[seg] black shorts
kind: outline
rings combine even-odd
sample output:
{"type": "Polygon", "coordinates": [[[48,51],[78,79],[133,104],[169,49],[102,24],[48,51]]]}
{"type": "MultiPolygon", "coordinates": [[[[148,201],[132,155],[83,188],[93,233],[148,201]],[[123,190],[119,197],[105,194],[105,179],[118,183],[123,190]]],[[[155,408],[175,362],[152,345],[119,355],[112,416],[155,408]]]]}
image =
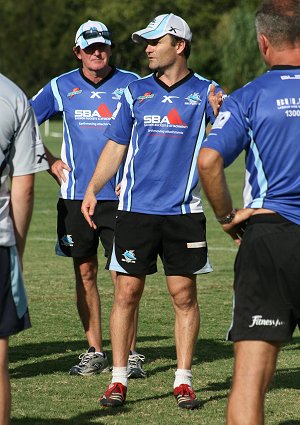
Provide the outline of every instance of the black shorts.
{"type": "Polygon", "coordinates": [[[93,229],[89,226],[81,212],[81,207],[82,201],[78,200],[68,200],[60,198],[57,204],[57,209],[58,213],[57,220],[57,230],[58,242],[56,248],[56,254],[70,257],[83,258],[96,255],[99,244],[99,237],[105,252],[107,258],[111,249],[114,234],[116,211],[117,211],[118,201],[98,201],[93,220],[97,225],[97,229],[93,229]]]}
{"type": "Polygon", "coordinates": [[[167,276],[176,275],[187,275],[205,273],[212,271],[208,258],[207,252],[206,233],[206,219],[203,213],[168,216],[137,213],[132,212],[118,211],[116,221],[116,228],[112,254],[108,262],[108,269],[115,270],[124,273],[135,275],[145,275],[157,272],[157,257],[160,256],[163,263],[165,273],[167,276]]]}
{"type": "Polygon", "coordinates": [[[0,337],[7,337],[14,334],[31,327],[27,304],[27,299],[21,270],[18,258],[16,247],[0,247],[0,337]]]}
{"type": "Polygon", "coordinates": [[[300,325],[300,226],[289,221],[277,214],[262,214],[252,216],[247,226],[235,263],[233,322],[227,338],[232,341],[251,340],[276,341],[281,342],[290,341],[295,328],[300,325]]]}

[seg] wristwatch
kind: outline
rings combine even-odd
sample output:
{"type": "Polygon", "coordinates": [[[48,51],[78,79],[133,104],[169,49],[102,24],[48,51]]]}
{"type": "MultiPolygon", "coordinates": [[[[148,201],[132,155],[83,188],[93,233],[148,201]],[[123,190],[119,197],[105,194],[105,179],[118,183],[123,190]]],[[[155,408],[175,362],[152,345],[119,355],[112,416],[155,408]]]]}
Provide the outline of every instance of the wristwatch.
{"type": "Polygon", "coordinates": [[[230,224],[234,218],[236,214],[236,210],[234,207],[231,212],[227,215],[223,217],[216,217],[216,220],[222,225],[226,224],[230,224]]]}

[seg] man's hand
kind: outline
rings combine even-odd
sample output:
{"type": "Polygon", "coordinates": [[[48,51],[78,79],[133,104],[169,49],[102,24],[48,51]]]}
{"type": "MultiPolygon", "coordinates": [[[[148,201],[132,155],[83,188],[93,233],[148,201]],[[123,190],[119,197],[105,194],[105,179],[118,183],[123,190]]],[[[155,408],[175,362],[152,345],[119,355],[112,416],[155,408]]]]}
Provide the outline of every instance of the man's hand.
{"type": "Polygon", "coordinates": [[[222,104],[223,100],[222,101],[223,95],[222,91],[220,91],[217,93],[215,93],[215,85],[213,84],[211,84],[210,89],[209,96],[208,94],[208,99],[213,110],[215,116],[217,116],[219,112],[219,110],[222,104]]]}
{"type": "Polygon", "coordinates": [[[64,162],[61,159],[54,156],[52,154],[46,146],[44,146],[49,165],[50,169],[48,171],[49,173],[57,182],[61,186],[62,182],[66,182],[66,176],[65,172],[70,172],[71,168],[64,162]]]}
{"type": "Polygon", "coordinates": [[[236,211],[236,214],[234,218],[230,224],[226,224],[222,225],[223,230],[231,236],[231,237],[238,246],[241,244],[242,239],[245,229],[245,224],[247,220],[251,217],[255,210],[256,209],[248,208],[243,208],[245,209],[240,209],[236,211]]]}
{"type": "Polygon", "coordinates": [[[93,217],[97,203],[97,201],[96,197],[94,193],[88,190],[85,194],[81,207],[81,211],[91,228],[96,229],[97,227],[93,220],[93,217]]]}
{"type": "Polygon", "coordinates": [[[70,172],[71,168],[64,162],[60,159],[58,158],[52,157],[50,162],[49,160],[49,163],[50,167],[49,172],[54,178],[60,186],[62,182],[66,182],[66,176],[65,171],[70,172]]]}
{"type": "Polygon", "coordinates": [[[120,196],[121,188],[121,183],[118,183],[115,188],[115,194],[119,197],[120,196]]]}

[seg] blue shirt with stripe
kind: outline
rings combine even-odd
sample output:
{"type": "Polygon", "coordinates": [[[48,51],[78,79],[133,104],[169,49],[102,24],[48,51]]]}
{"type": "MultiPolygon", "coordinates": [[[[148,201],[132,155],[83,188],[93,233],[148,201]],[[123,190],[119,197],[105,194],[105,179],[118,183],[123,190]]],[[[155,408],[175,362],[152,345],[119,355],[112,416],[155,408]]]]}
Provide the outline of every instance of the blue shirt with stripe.
{"type": "MultiPolygon", "coordinates": [[[[209,89],[212,82],[191,71],[186,77],[174,85],[169,87],[159,80],[153,74],[131,83],[125,90],[113,118],[107,128],[105,135],[112,140],[120,144],[129,145],[124,168],[119,205],[120,210],[150,214],[167,215],[176,215],[202,212],[203,208],[200,196],[200,185],[196,165],[198,152],[206,133],[207,124],[214,121],[214,114],[208,100],[209,89]]],[[[218,86],[216,91],[221,90],[218,86]]]]}
{"type": "Polygon", "coordinates": [[[299,170],[300,158],[300,67],[282,66],[275,66],[269,71],[240,89],[234,92],[224,100],[220,113],[208,137],[201,146],[217,150],[223,158],[225,166],[230,165],[243,150],[246,154],[246,165],[245,182],[243,194],[244,207],[271,209],[296,224],[300,224],[300,174],[299,170]]]}
{"type": "MultiPolygon", "coordinates": [[[[66,174],[67,182],[61,184],[60,197],[73,200],[82,200],[89,182],[93,174],[99,157],[107,141],[104,133],[123,92],[127,85],[138,78],[136,74],[115,68],[112,68],[111,72],[99,83],[95,84],[86,78],[80,69],[72,70],[53,79],[30,100],[40,124],[57,114],[61,111],[63,118],[63,139],[61,151],[61,159],[69,165],[71,172],[66,174]]],[[[117,176],[114,176],[97,195],[97,200],[117,200],[115,189],[117,176]]]]}

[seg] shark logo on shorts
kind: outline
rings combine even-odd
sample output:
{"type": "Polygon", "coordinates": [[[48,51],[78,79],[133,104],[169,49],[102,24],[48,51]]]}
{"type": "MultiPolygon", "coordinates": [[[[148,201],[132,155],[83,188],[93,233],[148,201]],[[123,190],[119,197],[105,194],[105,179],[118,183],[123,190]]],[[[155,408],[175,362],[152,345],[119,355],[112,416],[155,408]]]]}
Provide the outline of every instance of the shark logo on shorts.
{"type": "Polygon", "coordinates": [[[74,242],[72,238],[72,235],[64,235],[61,239],[61,244],[65,246],[73,246],[74,244],[74,242]]]}
{"type": "Polygon", "coordinates": [[[122,255],[124,258],[121,260],[126,262],[129,263],[135,263],[136,261],[136,257],[134,253],[134,250],[126,250],[122,255]]]}

